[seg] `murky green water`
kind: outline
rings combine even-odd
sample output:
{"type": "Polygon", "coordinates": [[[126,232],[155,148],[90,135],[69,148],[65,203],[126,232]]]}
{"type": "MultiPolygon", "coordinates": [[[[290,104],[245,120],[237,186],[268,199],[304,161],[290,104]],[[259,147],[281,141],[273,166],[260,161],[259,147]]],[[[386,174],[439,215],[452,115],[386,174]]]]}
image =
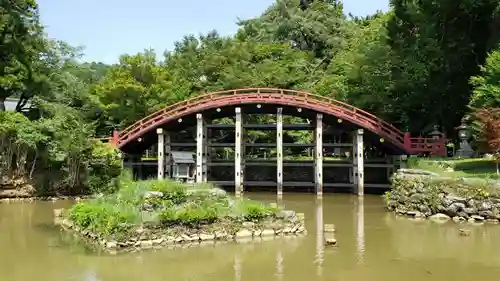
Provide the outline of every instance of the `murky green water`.
{"type": "MultiPolygon", "coordinates": [[[[381,197],[367,196],[361,201],[350,195],[326,195],[320,203],[312,195],[285,194],[283,201],[286,207],[306,214],[308,234],[305,238],[285,238],[253,244],[236,245],[232,244],[172,250],[165,249],[155,251],[114,256],[93,254],[85,251],[78,245],[67,245],[61,242],[59,233],[46,226],[52,222],[52,209],[68,206],[69,202],[48,202],[0,204],[0,281],[60,281],[73,280],[77,281],[182,280],[238,280],[261,281],[282,280],[313,281],[317,280],[382,281],[452,280],[457,281],[498,280],[500,272],[500,225],[473,226],[449,224],[441,225],[426,221],[413,221],[396,217],[384,211],[381,197]],[[336,225],[339,246],[335,248],[323,248],[321,226],[328,222],[336,225]],[[459,236],[458,229],[467,227],[473,231],[469,237],[459,236]]],[[[250,194],[249,197],[270,202],[274,200],[273,194],[250,194]]]]}

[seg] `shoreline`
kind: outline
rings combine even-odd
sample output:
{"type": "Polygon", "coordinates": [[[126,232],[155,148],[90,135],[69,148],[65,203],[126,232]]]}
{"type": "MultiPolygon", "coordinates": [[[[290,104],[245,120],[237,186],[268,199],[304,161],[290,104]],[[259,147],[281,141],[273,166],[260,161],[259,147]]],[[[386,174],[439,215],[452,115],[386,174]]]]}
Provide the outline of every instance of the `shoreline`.
{"type": "Polygon", "coordinates": [[[42,201],[49,201],[53,202],[71,200],[78,202],[82,200],[88,199],[94,197],[91,195],[83,195],[67,196],[63,195],[65,196],[36,196],[8,197],[4,197],[0,198],[0,204],[17,203],[30,203],[42,201]]]}

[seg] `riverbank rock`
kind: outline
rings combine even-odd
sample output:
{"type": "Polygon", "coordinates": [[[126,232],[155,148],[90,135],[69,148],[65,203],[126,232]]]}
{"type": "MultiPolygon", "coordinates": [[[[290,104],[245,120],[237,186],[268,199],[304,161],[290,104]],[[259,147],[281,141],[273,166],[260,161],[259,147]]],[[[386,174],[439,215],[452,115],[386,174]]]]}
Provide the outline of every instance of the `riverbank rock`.
{"type": "Polygon", "coordinates": [[[400,169],[393,176],[391,182],[391,191],[385,194],[385,200],[387,208],[397,214],[415,218],[420,217],[425,217],[438,222],[443,222],[451,219],[455,222],[472,221],[478,223],[490,220],[492,221],[500,219],[500,186],[496,184],[496,181],[472,178],[459,178],[443,177],[435,173],[421,170],[400,169]]]}
{"type": "Polygon", "coordinates": [[[436,213],[438,214],[435,214],[429,217],[430,220],[442,222],[443,221],[447,221],[451,219],[449,216],[441,213],[436,213]]]}

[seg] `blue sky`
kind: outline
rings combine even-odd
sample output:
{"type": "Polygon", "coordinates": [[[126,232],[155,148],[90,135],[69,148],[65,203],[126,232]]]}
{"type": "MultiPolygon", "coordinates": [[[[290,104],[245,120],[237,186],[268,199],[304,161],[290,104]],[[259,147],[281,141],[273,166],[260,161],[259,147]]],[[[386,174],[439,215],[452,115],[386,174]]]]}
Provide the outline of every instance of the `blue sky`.
{"type": "MultiPolygon", "coordinates": [[[[115,63],[120,55],[125,53],[134,54],[148,48],[152,48],[162,55],[164,50],[173,48],[173,43],[189,33],[197,35],[215,29],[222,35],[233,35],[237,29],[236,22],[238,18],[244,19],[260,15],[275,0],[144,0],[140,1],[122,0],[38,0],[42,22],[45,26],[49,37],[65,41],[74,46],[85,46],[85,61],[101,61],[107,63],[115,63]]],[[[376,10],[388,10],[388,0],[344,0],[345,11],[357,15],[368,15],[376,10]]]]}

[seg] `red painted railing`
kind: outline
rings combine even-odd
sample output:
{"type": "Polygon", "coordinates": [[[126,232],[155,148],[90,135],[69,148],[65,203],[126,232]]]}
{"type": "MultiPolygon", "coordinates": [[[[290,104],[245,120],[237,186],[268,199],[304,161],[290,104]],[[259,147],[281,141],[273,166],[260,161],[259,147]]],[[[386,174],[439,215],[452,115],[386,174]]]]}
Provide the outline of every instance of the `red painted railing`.
{"type": "Polygon", "coordinates": [[[405,146],[405,150],[411,155],[428,154],[436,156],[446,156],[446,138],[444,135],[439,138],[424,138],[422,137],[412,138],[409,133],[405,133],[405,138],[404,142],[405,146]]]}
{"type": "Polygon", "coordinates": [[[365,111],[348,104],[326,97],[316,95],[301,91],[267,88],[249,88],[224,91],[220,91],[198,96],[169,106],[150,115],[136,122],[121,132],[119,136],[118,147],[121,147],[130,141],[140,137],[144,132],[152,130],[162,124],[186,115],[226,105],[232,105],[254,103],[268,103],[306,108],[320,112],[333,115],[379,134],[402,149],[404,149],[404,133],[385,121],[365,111]]]}

